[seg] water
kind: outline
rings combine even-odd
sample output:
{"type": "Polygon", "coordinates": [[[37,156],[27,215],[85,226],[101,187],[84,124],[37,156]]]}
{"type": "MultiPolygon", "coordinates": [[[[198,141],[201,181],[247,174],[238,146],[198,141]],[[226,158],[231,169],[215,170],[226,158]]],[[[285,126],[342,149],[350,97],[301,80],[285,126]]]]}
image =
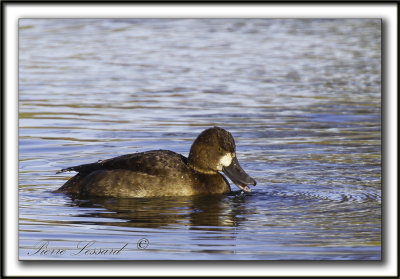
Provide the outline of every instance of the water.
{"type": "Polygon", "coordinates": [[[25,260],[48,259],[167,260],[381,260],[381,21],[373,19],[303,20],[278,19],[71,19],[20,19],[19,27],[19,258],[25,260]],[[51,193],[74,174],[68,173],[55,175],[56,171],[66,167],[135,152],[156,149],[169,149],[187,156],[192,142],[201,131],[216,124],[230,131],[236,139],[238,157],[242,167],[259,182],[248,196],[175,197],[148,199],[74,199],[64,194],[51,193]]]}

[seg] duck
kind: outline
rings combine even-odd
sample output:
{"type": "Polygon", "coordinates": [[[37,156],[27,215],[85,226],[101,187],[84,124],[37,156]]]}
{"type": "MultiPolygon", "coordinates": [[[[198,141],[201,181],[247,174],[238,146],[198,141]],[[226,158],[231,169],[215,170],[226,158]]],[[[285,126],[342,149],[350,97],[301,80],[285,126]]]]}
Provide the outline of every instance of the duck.
{"type": "Polygon", "coordinates": [[[74,171],[78,173],[67,181],[67,182],[54,192],[59,193],[67,193],[81,196],[96,197],[131,198],[177,196],[211,195],[228,193],[232,191],[229,183],[224,174],[244,193],[252,191],[249,185],[256,186],[256,180],[248,175],[240,165],[237,158],[235,141],[231,133],[220,127],[215,126],[200,133],[191,146],[188,157],[169,150],[155,150],[133,153],[91,163],[74,166],[62,169],[58,173],[74,171]]]}

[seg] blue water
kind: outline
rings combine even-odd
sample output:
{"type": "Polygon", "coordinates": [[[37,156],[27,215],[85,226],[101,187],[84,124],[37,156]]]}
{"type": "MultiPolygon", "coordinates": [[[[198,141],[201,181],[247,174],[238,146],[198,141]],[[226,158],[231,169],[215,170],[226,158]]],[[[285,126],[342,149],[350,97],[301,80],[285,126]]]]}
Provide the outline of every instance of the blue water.
{"type": "Polygon", "coordinates": [[[19,27],[19,258],[23,260],[51,259],[170,260],[381,260],[381,21],[372,19],[302,20],[272,19],[20,19],[19,27]],[[135,152],[156,149],[169,149],[187,156],[192,142],[202,130],[216,124],[230,131],[236,139],[238,157],[242,167],[259,182],[248,196],[175,197],[150,199],[74,199],[64,194],[51,193],[74,174],[68,173],[55,175],[56,171],[66,167],[135,152]]]}

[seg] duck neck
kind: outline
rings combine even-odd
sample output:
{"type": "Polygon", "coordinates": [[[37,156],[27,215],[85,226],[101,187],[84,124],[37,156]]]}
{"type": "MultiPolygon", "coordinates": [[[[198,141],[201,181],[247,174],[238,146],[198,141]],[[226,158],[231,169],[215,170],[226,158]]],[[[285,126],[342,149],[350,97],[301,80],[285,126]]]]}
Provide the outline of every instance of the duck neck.
{"type": "Polygon", "coordinates": [[[210,160],[208,156],[207,149],[207,147],[201,148],[201,146],[197,145],[192,145],[189,155],[188,159],[188,163],[189,167],[198,172],[206,174],[215,174],[218,172],[210,167],[210,160]]]}
{"type": "Polygon", "coordinates": [[[191,163],[189,159],[189,164],[188,162],[189,167],[197,172],[210,175],[213,175],[217,173],[216,171],[206,169],[199,167],[195,164],[191,163]]]}

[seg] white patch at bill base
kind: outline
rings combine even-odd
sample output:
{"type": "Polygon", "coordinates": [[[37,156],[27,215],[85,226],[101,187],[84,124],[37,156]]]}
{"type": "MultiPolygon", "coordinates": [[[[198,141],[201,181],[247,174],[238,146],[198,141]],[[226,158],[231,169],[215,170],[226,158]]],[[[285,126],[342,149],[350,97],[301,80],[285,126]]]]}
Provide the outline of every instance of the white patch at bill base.
{"type": "Polygon", "coordinates": [[[223,156],[220,160],[220,163],[221,165],[226,167],[230,165],[232,162],[233,157],[231,153],[227,153],[227,154],[223,156]]]}

